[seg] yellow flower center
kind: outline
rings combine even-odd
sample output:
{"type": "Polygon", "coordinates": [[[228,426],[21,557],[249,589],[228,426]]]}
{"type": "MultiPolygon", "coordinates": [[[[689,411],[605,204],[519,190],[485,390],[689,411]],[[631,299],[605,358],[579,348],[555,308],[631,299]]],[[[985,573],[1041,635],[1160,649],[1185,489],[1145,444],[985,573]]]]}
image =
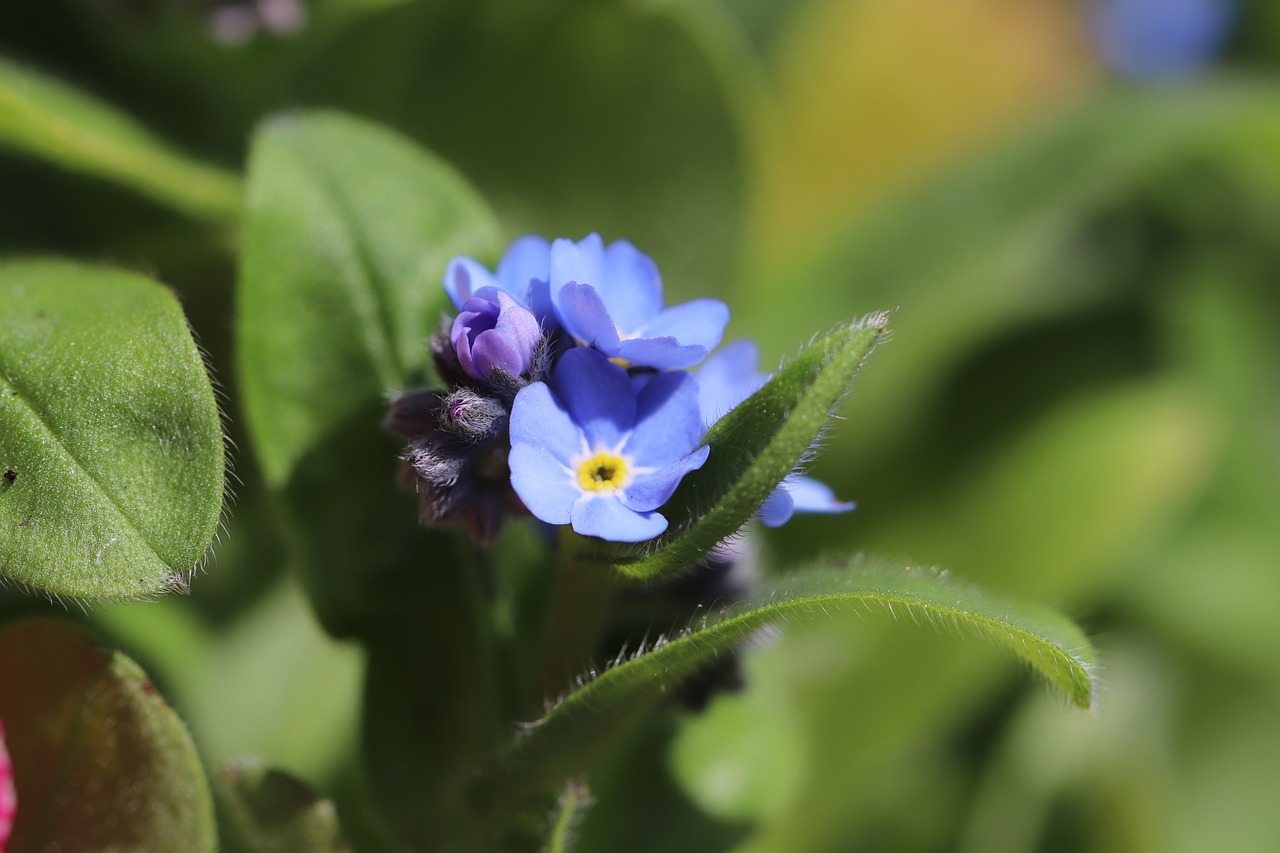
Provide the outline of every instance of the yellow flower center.
{"type": "Polygon", "coordinates": [[[600,451],[580,462],[578,466],[578,484],[584,491],[607,492],[622,488],[629,481],[627,462],[623,457],[608,451],[600,451]]]}

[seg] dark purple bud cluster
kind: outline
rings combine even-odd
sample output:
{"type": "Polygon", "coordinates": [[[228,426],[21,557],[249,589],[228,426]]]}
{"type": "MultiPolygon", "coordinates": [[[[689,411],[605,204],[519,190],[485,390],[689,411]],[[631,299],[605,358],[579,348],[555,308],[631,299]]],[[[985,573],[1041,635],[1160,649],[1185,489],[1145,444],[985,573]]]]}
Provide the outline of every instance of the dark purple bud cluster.
{"type": "Polygon", "coordinates": [[[406,484],[417,488],[423,520],[429,524],[457,524],[465,527],[480,541],[491,541],[509,514],[528,514],[511,487],[508,464],[510,409],[517,393],[532,382],[541,381],[547,360],[548,341],[531,317],[518,316],[512,333],[500,314],[509,306],[486,302],[468,315],[445,320],[430,345],[435,367],[447,388],[408,391],[394,400],[384,425],[392,432],[410,441],[403,458],[406,484]]]}

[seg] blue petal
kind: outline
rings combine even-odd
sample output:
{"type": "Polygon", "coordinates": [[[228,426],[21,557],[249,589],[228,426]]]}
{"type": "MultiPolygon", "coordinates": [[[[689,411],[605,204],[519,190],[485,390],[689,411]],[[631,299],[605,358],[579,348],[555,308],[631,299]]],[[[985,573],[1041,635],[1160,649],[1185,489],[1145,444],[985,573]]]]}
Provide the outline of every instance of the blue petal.
{"type": "Polygon", "coordinates": [[[512,487],[527,509],[537,518],[550,524],[566,524],[570,522],[573,504],[583,494],[564,465],[546,450],[529,444],[517,444],[512,447],[508,457],[512,487]]]}
{"type": "Polygon", "coordinates": [[[683,345],[696,345],[705,347],[708,352],[719,345],[729,318],[729,311],[726,304],[717,299],[697,299],[668,309],[634,332],[635,337],[673,337],[683,345]]]}
{"type": "Polygon", "coordinates": [[[617,447],[634,426],[636,415],[636,399],[626,372],[600,353],[588,348],[574,348],[562,355],[551,377],[552,389],[586,439],[591,450],[617,447]]]}
{"type": "Polygon", "coordinates": [[[515,297],[524,305],[531,306],[529,295],[530,286],[533,281],[538,280],[545,282],[549,280],[550,257],[550,244],[545,238],[535,235],[526,235],[516,239],[510,244],[500,261],[496,271],[496,277],[504,291],[515,297]]]}
{"type": "Polygon", "coordinates": [[[592,233],[578,243],[567,239],[557,239],[552,243],[549,258],[550,286],[553,297],[566,284],[571,282],[599,286],[603,281],[605,268],[603,243],[598,234],[592,233]]]}
{"type": "Polygon", "coordinates": [[[614,323],[597,291],[590,285],[572,283],[564,286],[559,291],[557,309],[561,321],[565,329],[578,340],[588,345],[595,347],[611,357],[618,353],[619,339],[614,323]]]}
{"type": "Polygon", "coordinates": [[[537,382],[524,387],[515,397],[510,418],[510,437],[513,447],[525,445],[546,451],[562,464],[568,466],[573,458],[583,452],[583,439],[582,432],[561,402],[555,398],[550,388],[545,383],[537,382]]]}
{"type": "Polygon", "coordinates": [[[811,477],[796,474],[788,477],[780,484],[780,488],[785,489],[792,498],[796,512],[813,513],[842,513],[855,509],[856,503],[840,501],[836,498],[832,489],[825,484],[811,477]]]}
{"type": "Polygon", "coordinates": [[[628,485],[623,493],[622,500],[627,507],[639,511],[650,511],[659,508],[669,500],[679,483],[687,473],[702,467],[708,457],[710,450],[709,446],[703,446],[683,458],[656,471],[635,477],[628,485]]]}
{"type": "Polygon", "coordinates": [[[778,527],[790,520],[794,511],[794,502],[789,492],[780,485],[766,499],[757,513],[766,527],[778,527]]]}
{"type": "Polygon", "coordinates": [[[617,355],[633,366],[668,370],[692,367],[705,358],[707,351],[703,346],[682,346],[675,338],[669,337],[626,339],[617,346],[617,355]]]}
{"type": "Polygon", "coordinates": [[[604,277],[600,283],[595,283],[617,326],[624,335],[643,326],[658,316],[662,309],[662,283],[657,267],[650,257],[640,252],[629,241],[621,240],[611,244],[606,251],[604,277]]]}
{"type": "Polygon", "coordinates": [[[660,373],[645,381],[637,396],[637,412],[634,430],[624,449],[637,465],[647,467],[665,465],[679,459],[692,451],[702,440],[705,431],[698,404],[696,381],[686,372],[660,373]]]}
{"type": "Polygon", "coordinates": [[[450,261],[444,279],[444,286],[455,307],[461,309],[468,300],[479,295],[479,291],[483,288],[502,289],[498,283],[486,268],[471,258],[459,256],[450,261]]]}
{"type": "Polygon", "coordinates": [[[667,528],[667,520],[656,512],[636,512],[626,507],[613,495],[584,495],[572,507],[572,526],[577,533],[619,542],[639,542],[654,538],[667,528]]]}
{"type": "Polygon", "coordinates": [[[708,425],[713,424],[764,384],[766,377],[758,371],[759,356],[756,344],[748,339],[740,339],[725,346],[707,358],[695,375],[699,390],[699,404],[703,418],[708,425]]]}

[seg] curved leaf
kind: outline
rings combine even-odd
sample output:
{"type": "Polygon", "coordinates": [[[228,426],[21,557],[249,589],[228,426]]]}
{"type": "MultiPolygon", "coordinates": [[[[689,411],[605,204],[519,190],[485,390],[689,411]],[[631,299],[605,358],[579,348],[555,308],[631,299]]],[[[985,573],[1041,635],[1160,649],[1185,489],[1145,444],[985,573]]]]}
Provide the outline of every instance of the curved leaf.
{"type": "Polygon", "coordinates": [[[396,134],[372,124],[335,113],[304,113],[279,117],[265,124],[256,135],[250,160],[244,247],[239,278],[239,367],[250,431],[269,483],[283,486],[300,459],[365,407],[420,376],[427,359],[426,337],[436,329],[443,298],[442,277],[450,257],[460,254],[487,257],[498,251],[496,226],[483,203],[451,167],[396,134]]]}
{"type": "Polygon", "coordinates": [[[241,189],[237,176],[178,154],[124,115],[80,92],[28,69],[0,60],[0,143],[73,170],[118,182],[178,211],[218,223],[234,224],[240,217],[241,189]]]}
{"type": "Polygon", "coordinates": [[[527,727],[501,756],[497,768],[479,784],[477,795],[487,804],[507,802],[557,785],[589,768],[611,741],[666,693],[718,655],[732,650],[762,629],[798,618],[830,617],[837,612],[871,608],[980,636],[1014,653],[1060,689],[1079,707],[1090,708],[1095,700],[1096,670],[1089,641],[1071,621],[1050,609],[1010,602],[953,582],[931,570],[909,567],[893,569],[855,559],[850,567],[816,568],[782,579],[750,600],[712,612],[672,638],[659,638],[651,648],[612,665],[561,699],[544,717],[527,727]]]}
{"type": "Polygon", "coordinates": [[[215,851],[216,837],[210,792],[188,731],[137,665],[123,655],[99,649],[85,632],[69,624],[47,618],[20,622],[0,630],[0,716],[4,720],[21,804],[9,849],[10,853],[39,850],[215,851]]]}
{"type": "Polygon", "coordinates": [[[449,259],[458,253],[487,258],[498,253],[497,229],[484,204],[451,167],[396,134],[365,121],[331,112],[280,116],[263,126],[255,139],[250,162],[245,239],[238,286],[238,364],[249,431],[268,484],[284,492],[307,585],[326,630],[344,636],[377,610],[375,585],[386,585],[404,563],[443,557],[439,540],[420,528],[414,497],[396,489],[399,443],[381,429],[388,393],[423,379],[427,357],[426,338],[436,329],[445,298],[441,281],[449,259]]]}
{"type": "Polygon", "coordinates": [[[129,600],[180,588],[210,545],[221,514],[225,458],[221,424],[212,387],[177,300],[162,286],[131,273],[55,261],[32,260],[0,264],[0,302],[5,308],[0,329],[0,468],[0,576],[53,594],[129,600]]]}
{"type": "Polygon", "coordinates": [[[631,577],[649,579],[676,572],[700,559],[717,544],[738,531],[752,516],[784,477],[801,464],[821,437],[831,414],[852,386],[856,374],[874,347],[887,335],[888,314],[878,313],[841,327],[815,341],[753,395],[714,424],[703,441],[712,448],[705,466],[686,476],[663,511],[670,521],[669,531],[655,541],[632,548],[599,549],[599,554],[618,563],[619,570],[631,577]]]}

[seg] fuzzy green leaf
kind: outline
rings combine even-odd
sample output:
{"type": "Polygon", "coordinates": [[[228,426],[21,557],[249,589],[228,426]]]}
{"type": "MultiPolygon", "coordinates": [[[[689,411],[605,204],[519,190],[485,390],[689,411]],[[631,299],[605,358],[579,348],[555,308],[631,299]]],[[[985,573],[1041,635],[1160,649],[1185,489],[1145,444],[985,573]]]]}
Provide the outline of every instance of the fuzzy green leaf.
{"type": "Polygon", "coordinates": [[[887,335],[888,314],[878,313],[839,328],[816,340],[753,395],[714,424],[704,440],[712,449],[705,466],[687,475],[663,511],[671,523],[667,532],[656,540],[636,547],[597,548],[596,555],[617,563],[621,572],[633,578],[650,579],[674,573],[698,561],[714,546],[739,530],[755,513],[783,478],[795,470],[820,438],[833,411],[851,389],[855,375],[875,346],[887,335]]]}
{"type": "Polygon", "coordinates": [[[1090,708],[1095,699],[1095,666],[1090,642],[1070,620],[1051,610],[1028,604],[1011,602],[956,583],[931,570],[909,567],[893,569],[855,559],[849,567],[811,569],[779,580],[748,601],[709,613],[680,633],[656,641],[648,650],[618,661],[562,698],[545,716],[527,727],[501,755],[494,770],[479,783],[477,794],[486,805],[507,804],[588,771],[613,740],[663,696],[716,657],[734,649],[762,629],[796,619],[829,618],[840,612],[877,610],[982,637],[1012,652],[1062,690],[1077,707],[1090,708]]]}
{"type": "Polygon", "coordinates": [[[0,302],[5,308],[0,330],[0,469],[0,577],[54,594],[90,598],[133,599],[181,588],[210,545],[221,514],[225,464],[222,428],[212,387],[177,300],[165,288],[132,273],[55,261],[30,260],[0,264],[0,302]]]}
{"type": "Polygon", "coordinates": [[[241,187],[237,176],[180,155],[124,115],[86,95],[31,70],[0,60],[0,143],[79,172],[114,181],[183,213],[218,223],[235,223],[241,213],[241,187]]]}
{"type": "Polygon", "coordinates": [[[333,803],[318,796],[312,789],[288,774],[267,768],[260,759],[241,759],[223,764],[215,777],[214,785],[223,853],[292,853],[297,850],[315,853],[341,853],[350,849],[342,834],[333,803]]]}
{"type": "Polygon", "coordinates": [[[217,844],[210,792],[188,731],[137,665],[123,655],[100,649],[85,632],[63,621],[39,619],[15,623],[0,631],[0,708],[19,792],[19,811],[8,849],[11,853],[40,850],[187,851],[215,851],[217,844]]]}
{"type": "Polygon", "coordinates": [[[386,394],[420,377],[427,360],[426,337],[436,329],[443,300],[442,276],[452,255],[493,256],[499,248],[496,227],[484,204],[451,167],[393,133],[364,121],[334,113],[304,113],[279,117],[265,124],[256,135],[250,160],[244,247],[239,280],[239,367],[249,428],[269,483],[283,486],[302,458],[371,403],[380,404],[386,394]]]}

